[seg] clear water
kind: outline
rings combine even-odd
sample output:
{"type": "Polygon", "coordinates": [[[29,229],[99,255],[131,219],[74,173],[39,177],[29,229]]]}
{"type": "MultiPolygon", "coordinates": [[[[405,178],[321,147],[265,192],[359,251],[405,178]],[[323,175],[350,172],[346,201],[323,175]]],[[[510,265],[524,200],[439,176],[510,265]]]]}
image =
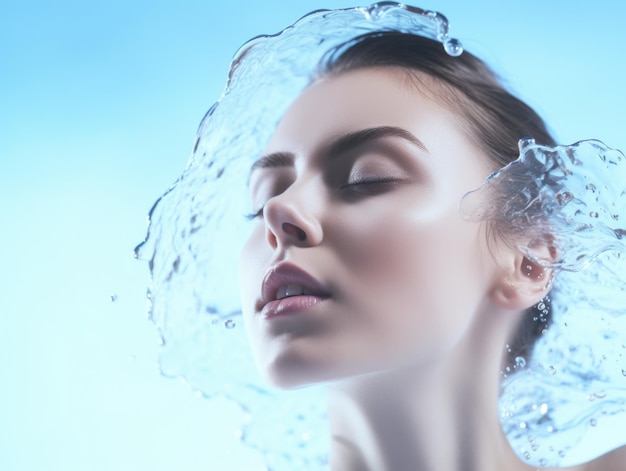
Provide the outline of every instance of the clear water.
{"type": "MultiPolygon", "coordinates": [[[[538,145],[530,138],[520,140],[520,158],[491,176],[481,188],[466,195],[461,204],[461,213],[470,220],[489,220],[516,231],[509,241],[531,257],[555,269],[551,307],[553,322],[538,341],[530,358],[517,358],[515,371],[505,372],[500,407],[501,420],[513,448],[529,462],[536,465],[573,465],[626,443],[626,427],[617,425],[626,422],[626,159],[622,153],[607,147],[599,141],[583,141],[572,145],[553,148],[538,145]],[[555,259],[542,259],[534,250],[547,231],[553,235],[557,254],[555,259]],[[576,451],[583,438],[585,456],[576,451]]],[[[543,302],[537,305],[537,323],[547,307],[543,302]]]]}
{"type": "MultiPolygon", "coordinates": [[[[188,166],[172,187],[152,207],[147,240],[137,248],[137,257],[149,261],[152,275],[149,296],[151,316],[163,336],[160,364],[163,375],[184,378],[203,396],[225,395],[241,407],[240,437],[244,443],[264,452],[270,469],[284,470],[325,468],[327,452],[324,391],[314,387],[284,394],[266,389],[253,366],[241,319],[237,277],[237,257],[251,227],[243,215],[250,212],[245,179],[251,164],[265,146],[285,109],[310,81],[324,52],[358,34],[383,29],[416,33],[439,40],[451,56],[462,54],[462,44],[448,35],[448,23],[442,15],[384,1],[374,7],[318,12],[308,15],[278,35],[258,37],[243,46],[234,57],[223,94],[202,121],[188,166]]],[[[612,225],[613,216],[626,220],[623,195],[615,196],[615,188],[625,181],[623,164],[615,164],[615,172],[600,173],[601,165],[584,158],[579,166],[566,163],[565,168],[588,173],[587,182],[595,185],[597,192],[579,190],[577,177],[563,180],[573,197],[557,207],[548,201],[570,197],[560,190],[540,196],[546,211],[558,209],[567,222],[571,209],[580,208],[587,212],[570,215],[594,227],[562,224],[562,232],[582,234],[573,243],[565,237],[556,285],[565,295],[585,296],[565,291],[574,287],[597,287],[588,304],[605,319],[600,322],[590,314],[576,315],[569,304],[554,309],[562,313],[541,340],[533,358],[519,359],[514,373],[504,378],[501,408],[503,424],[516,450],[531,462],[564,463],[572,456],[571,448],[595,419],[594,430],[603,431],[604,417],[615,416],[623,409],[624,368],[617,332],[626,332],[619,314],[620,301],[611,302],[617,287],[623,300],[623,287],[617,281],[625,269],[617,266],[623,247],[618,223],[612,225]],[[575,332],[587,333],[573,351],[560,349],[575,332]],[[591,338],[589,323],[603,341],[584,348],[582,340],[591,338]],[[595,258],[598,271],[578,270],[595,258]],[[606,270],[613,271],[612,279],[605,276],[606,270]]],[[[484,206],[490,195],[510,175],[529,175],[527,184],[544,188],[545,184],[529,171],[548,171],[541,159],[552,152],[525,141],[519,167],[511,166],[491,178],[482,189],[465,197],[462,210],[468,219],[494,218],[494,208],[484,206]],[[543,167],[527,166],[532,152],[543,167]]],[[[589,148],[604,149],[599,143],[581,144],[577,149],[596,156],[589,148]]],[[[566,147],[553,151],[567,154],[566,147]]]]}

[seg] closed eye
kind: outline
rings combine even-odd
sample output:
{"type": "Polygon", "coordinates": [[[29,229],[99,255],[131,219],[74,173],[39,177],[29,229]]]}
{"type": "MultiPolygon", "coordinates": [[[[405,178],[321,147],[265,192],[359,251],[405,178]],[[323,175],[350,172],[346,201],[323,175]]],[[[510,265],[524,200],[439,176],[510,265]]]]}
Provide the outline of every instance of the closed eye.
{"type": "Polygon", "coordinates": [[[363,194],[383,192],[402,182],[398,178],[384,177],[382,178],[365,179],[350,181],[340,186],[340,190],[347,190],[356,193],[363,193],[363,194]]]}

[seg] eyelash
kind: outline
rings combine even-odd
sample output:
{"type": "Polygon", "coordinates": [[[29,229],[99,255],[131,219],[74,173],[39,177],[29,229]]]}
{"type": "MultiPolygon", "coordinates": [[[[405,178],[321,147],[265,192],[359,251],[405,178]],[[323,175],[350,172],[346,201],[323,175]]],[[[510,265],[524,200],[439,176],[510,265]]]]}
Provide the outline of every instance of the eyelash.
{"type": "Polygon", "coordinates": [[[250,220],[248,221],[253,220],[262,216],[263,214],[264,207],[263,205],[260,209],[254,212],[250,213],[248,213],[244,215],[245,219],[250,220]]]}
{"type": "MultiPolygon", "coordinates": [[[[391,178],[379,178],[377,179],[364,179],[346,183],[340,186],[340,190],[351,190],[356,191],[360,187],[366,187],[370,185],[385,184],[390,184],[397,183],[397,179],[391,178]]],[[[262,216],[264,211],[264,205],[256,211],[243,215],[248,220],[253,220],[258,218],[262,216]]]]}
{"type": "Polygon", "coordinates": [[[342,190],[355,190],[360,187],[366,187],[372,185],[392,184],[398,182],[397,178],[387,177],[380,177],[382,178],[366,179],[358,180],[344,184],[339,188],[342,190]]]}

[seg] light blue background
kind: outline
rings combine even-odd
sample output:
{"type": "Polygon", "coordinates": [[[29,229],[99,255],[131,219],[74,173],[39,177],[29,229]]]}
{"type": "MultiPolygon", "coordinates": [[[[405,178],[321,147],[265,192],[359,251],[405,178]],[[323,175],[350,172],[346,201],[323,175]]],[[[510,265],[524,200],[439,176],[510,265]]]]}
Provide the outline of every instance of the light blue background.
{"type": "MultiPolygon", "coordinates": [[[[147,210],[183,169],[200,118],[221,93],[230,57],[244,41],[258,34],[276,32],[311,9],[352,6],[346,1],[256,1],[224,2],[183,0],[175,2],[139,0],[80,1],[2,0],[0,9],[0,201],[0,470],[250,470],[254,460],[238,445],[225,421],[232,412],[226,404],[200,400],[181,382],[160,377],[156,365],[158,334],[145,315],[146,266],[131,259],[132,247],[144,237],[147,210]],[[234,455],[250,464],[235,464],[234,455]]],[[[626,102],[625,82],[626,6],[613,0],[597,0],[593,2],[528,0],[487,1],[429,0],[419,6],[444,12],[452,23],[451,33],[501,72],[513,89],[544,115],[562,144],[586,138],[600,138],[610,146],[626,149],[624,110],[626,102]]]]}

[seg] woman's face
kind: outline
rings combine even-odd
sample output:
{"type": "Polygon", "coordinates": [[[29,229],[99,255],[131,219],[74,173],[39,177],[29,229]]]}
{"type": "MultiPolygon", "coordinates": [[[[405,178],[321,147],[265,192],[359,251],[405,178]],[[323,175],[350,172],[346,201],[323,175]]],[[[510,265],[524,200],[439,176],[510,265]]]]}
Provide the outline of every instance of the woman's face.
{"type": "Polygon", "coordinates": [[[240,257],[240,286],[246,326],[258,366],[276,386],[288,387],[349,377],[407,365],[426,365],[439,360],[462,339],[486,300],[495,272],[481,225],[462,220],[457,211],[462,194],[479,186],[490,171],[486,157],[465,137],[454,114],[438,104],[431,93],[420,92],[401,71],[392,68],[361,69],[315,82],[287,110],[261,158],[254,166],[249,180],[253,210],[263,207],[240,257]]]}

